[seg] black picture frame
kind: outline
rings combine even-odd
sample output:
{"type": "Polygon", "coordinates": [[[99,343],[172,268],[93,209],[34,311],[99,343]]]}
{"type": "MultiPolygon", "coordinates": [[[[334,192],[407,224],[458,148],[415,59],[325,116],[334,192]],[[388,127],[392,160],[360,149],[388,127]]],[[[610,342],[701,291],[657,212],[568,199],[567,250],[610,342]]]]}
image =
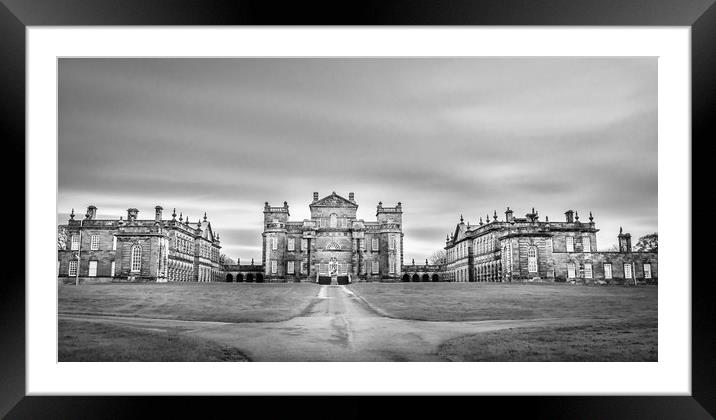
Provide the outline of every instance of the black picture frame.
{"type": "MultiPolygon", "coordinates": [[[[709,155],[702,148],[715,137],[713,110],[716,103],[716,7],[713,0],[568,0],[416,1],[287,2],[280,5],[268,1],[114,0],[0,0],[0,66],[2,85],[0,103],[6,161],[24,162],[25,146],[25,30],[27,26],[73,25],[522,25],[613,26],[682,26],[692,28],[692,157],[704,159],[709,155]]],[[[329,403],[340,408],[339,417],[364,417],[395,412],[403,417],[412,412],[424,414],[438,413],[442,416],[487,413],[497,410],[502,416],[527,415],[531,417],[568,418],[712,418],[716,412],[716,352],[715,315],[711,279],[692,272],[692,392],[690,396],[572,397],[474,397],[460,399],[401,397],[391,399],[391,408],[377,410],[379,401],[367,401],[362,397],[333,397],[329,403]]],[[[256,407],[271,417],[282,411],[293,414],[315,410],[317,402],[311,397],[293,397],[277,402],[274,397],[156,397],[29,397],[25,395],[25,265],[31,259],[22,240],[26,263],[5,264],[7,274],[0,281],[0,338],[2,353],[0,364],[0,414],[9,418],[68,418],[143,417],[149,408],[161,409],[162,417],[198,414],[203,418],[217,416],[228,407],[233,418],[239,412],[248,415],[256,407]]],[[[17,188],[11,209],[6,208],[8,222],[17,230],[32,222],[25,217],[24,186],[6,181],[6,187],[17,188]]],[[[691,204],[693,220],[708,220],[708,207],[691,204]]],[[[692,160],[692,179],[694,184],[708,178],[704,169],[692,160]]],[[[706,236],[692,234],[691,250],[704,251],[698,242],[706,236]]],[[[695,189],[694,198],[706,197],[711,188],[695,189]]],[[[17,248],[18,239],[6,237],[17,248]]],[[[689,281],[686,272],[684,278],[674,281],[689,281]]]]}

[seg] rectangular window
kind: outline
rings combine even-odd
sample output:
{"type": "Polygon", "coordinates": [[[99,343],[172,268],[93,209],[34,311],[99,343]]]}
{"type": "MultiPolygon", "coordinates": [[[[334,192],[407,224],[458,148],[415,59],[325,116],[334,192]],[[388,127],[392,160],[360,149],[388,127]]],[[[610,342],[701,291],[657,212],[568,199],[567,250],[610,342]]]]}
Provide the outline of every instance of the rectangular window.
{"type": "Polygon", "coordinates": [[[322,274],[327,274],[328,268],[328,264],[326,263],[320,263],[319,266],[319,273],[322,274]]]}
{"type": "Polygon", "coordinates": [[[644,278],[648,279],[652,278],[651,269],[651,265],[646,263],[643,265],[644,273],[644,278]]]}
{"type": "Polygon", "coordinates": [[[306,272],[306,268],[307,264],[305,261],[301,263],[301,274],[305,274],[306,272]]]}
{"type": "Polygon", "coordinates": [[[115,276],[115,261],[112,261],[111,263],[110,272],[110,276],[113,277],[115,276]]]}
{"type": "Polygon", "coordinates": [[[277,262],[276,260],[272,260],[271,263],[271,272],[272,274],[276,274],[277,272],[277,262]]]}
{"type": "Polygon", "coordinates": [[[97,261],[89,261],[89,268],[88,275],[91,277],[96,277],[97,275],[97,261]]]}
{"type": "Polygon", "coordinates": [[[390,274],[394,274],[395,272],[395,261],[392,257],[390,260],[389,267],[389,272],[390,274]]]}
{"type": "Polygon", "coordinates": [[[70,261],[69,262],[68,275],[71,276],[75,276],[77,275],[77,271],[78,263],[76,260],[72,260],[70,261]]]}
{"type": "Polygon", "coordinates": [[[389,248],[390,250],[394,250],[395,248],[395,237],[394,235],[390,235],[389,238],[389,248]]]}
{"type": "Polygon", "coordinates": [[[604,266],[604,273],[605,279],[612,279],[612,264],[608,263],[605,263],[604,266]]]}
{"type": "Polygon", "coordinates": [[[584,268],[584,277],[588,279],[594,278],[593,277],[592,264],[590,263],[585,263],[584,268]]]}
{"type": "Polygon", "coordinates": [[[90,248],[92,250],[99,250],[99,235],[91,235],[90,248]]]}
{"type": "Polygon", "coordinates": [[[373,261],[375,262],[372,262],[372,272],[373,274],[377,274],[379,270],[379,263],[377,261],[373,261]]]}
{"type": "Polygon", "coordinates": [[[632,277],[632,265],[630,264],[624,264],[624,275],[625,279],[631,279],[632,277]]]}
{"type": "Polygon", "coordinates": [[[374,251],[378,251],[378,239],[374,239],[376,238],[372,239],[372,250],[374,251]]]}
{"type": "Polygon", "coordinates": [[[591,252],[591,242],[589,237],[587,236],[586,236],[582,238],[582,240],[583,252],[587,253],[591,252]]]}
{"type": "Polygon", "coordinates": [[[306,251],[308,247],[308,244],[307,239],[302,239],[301,244],[301,250],[306,251]]]}
{"type": "Polygon", "coordinates": [[[547,246],[553,253],[554,251],[554,241],[552,239],[548,239],[547,242],[547,246]]]}
{"type": "Polygon", "coordinates": [[[288,241],[288,251],[295,251],[295,239],[293,238],[289,238],[288,241]]]}
{"type": "Polygon", "coordinates": [[[116,250],[117,248],[117,237],[115,236],[113,236],[113,239],[112,250],[116,250]]]}
{"type": "Polygon", "coordinates": [[[273,250],[277,250],[278,244],[277,238],[273,237],[272,239],[271,237],[271,249],[273,250]]]}
{"type": "Polygon", "coordinates": [[[289,261],[287,264],[287,273],[289,274],[293,274],[294,272],[294,263],[293,261],[289,261]]]}
{"type": "Polygon", "coordinates": [[[79,236],[77,235],[72,235],[71,240],[71,250],[79,250],[79,236]]]}
{"type": "Polygon", "coordinates": [[[574,238],[570,236],[569,236],[567,237],[566,238],[566,251],[569,252],[574,252],[574,238]]]}
{"type": "Polygon", "coordinates": [[[568,278],[575,278],[576,276],[576,268],[574,263],[569,263],[567,264],[568,278]]]}

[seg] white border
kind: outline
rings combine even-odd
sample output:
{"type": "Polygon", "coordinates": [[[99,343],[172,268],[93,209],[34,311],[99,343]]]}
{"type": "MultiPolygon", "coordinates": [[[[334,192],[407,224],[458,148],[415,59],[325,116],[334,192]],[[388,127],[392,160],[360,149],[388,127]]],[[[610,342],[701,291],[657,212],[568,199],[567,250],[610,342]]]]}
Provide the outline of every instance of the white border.
{"type": "Polygon", "coordinates": [[[64,394],[347,394],[593,394],[606,395],[633,394],[690,395],[691,348],[690,343],[690,215],[690,28],[578,28],[526,27],[349,28],[111,27],[28,27],[27,40],[27,186],[27,260],[27,391],[29,395],[64,394]],[[56,363],[56,293],[54,236],[56,231],[56,87],[56,57],[61,56],[337,56],[659,56],[659,159],[659,233],[661,238],[659,299],[659,363],[196,363],[56,363]]]}

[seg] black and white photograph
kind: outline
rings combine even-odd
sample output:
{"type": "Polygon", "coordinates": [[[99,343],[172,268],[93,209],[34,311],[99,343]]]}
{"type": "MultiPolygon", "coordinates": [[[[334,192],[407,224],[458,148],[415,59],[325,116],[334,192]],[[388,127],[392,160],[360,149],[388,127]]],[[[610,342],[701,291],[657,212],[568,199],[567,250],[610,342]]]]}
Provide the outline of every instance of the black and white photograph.
{"type": "Polygon", "coordinates": [[[657,57],[372,57],[58,58],[58,187],[57,218],[58,362],[652,362],[658,362],[657,57]]]}

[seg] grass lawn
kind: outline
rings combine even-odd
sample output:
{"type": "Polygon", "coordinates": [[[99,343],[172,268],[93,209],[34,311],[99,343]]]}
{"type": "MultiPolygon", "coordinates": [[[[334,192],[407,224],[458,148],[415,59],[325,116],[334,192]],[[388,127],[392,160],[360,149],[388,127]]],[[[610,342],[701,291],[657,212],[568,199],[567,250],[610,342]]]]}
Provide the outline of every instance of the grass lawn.
{"type": "Polygon", "coordinates": [[[248,361],[237,349],[220,345],[211,341],[186,336],[177,331],[152,331],[129,327],[90,322],[60,320],[58,327],[58,361],[63,362],[80,362],[84,361],[109,362],[131,361],[136,362],[187,362],[248,361]]]}
{"type": "Polygon", "coordinates": [[[301,313],[318,293],[318,286],[310,283],[165,283],[136,283],[114,284],[79,285],[58,285],[58,307],[60,313],[117,315],[154,318],[206,321],[232,322],[277,321],[289,319],[301,313]]]}
{"type": "Polygon", "coordinates": [[[622,286],[583,286],[563,284],[513,284],[491,283],[401,283],[391,284],[369,283],[357,283],[349,286],[372,306],[389,316],[397,318],[438,321],[459,321],[505,319],[559,318],[619,319],[657,321],[657,286],[628,287],[622,286]]]}
{"type": "Polygon", "coordinates": [[[606,321],[587,325],[532,328],[522,328],[489,332],[450,340],[441,346],[439,354],[450,361],[485,362],[544,362],[549,361],[572,362],[601,362],[618,361],[625,362],[658,361],[658,336],[655,322],[606,321]]]}

